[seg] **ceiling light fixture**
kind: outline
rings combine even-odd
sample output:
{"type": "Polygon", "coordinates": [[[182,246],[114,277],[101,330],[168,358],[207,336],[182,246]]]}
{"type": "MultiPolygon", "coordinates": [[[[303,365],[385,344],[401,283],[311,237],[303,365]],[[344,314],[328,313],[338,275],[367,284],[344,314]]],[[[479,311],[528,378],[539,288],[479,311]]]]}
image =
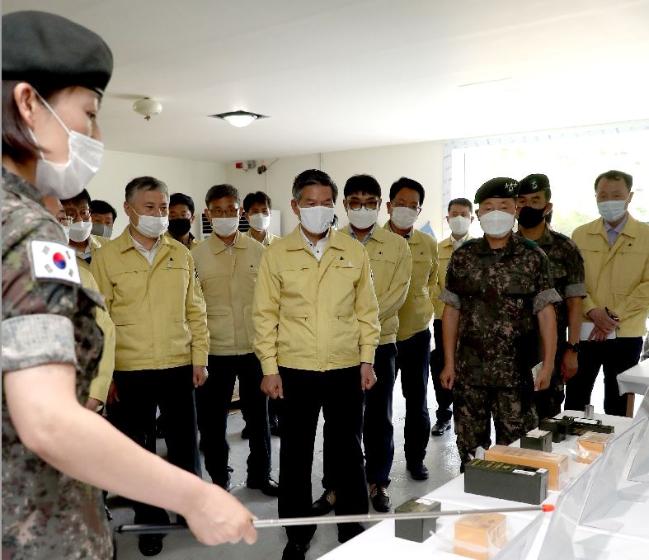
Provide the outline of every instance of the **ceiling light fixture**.
{"type": "Polygon", "coordinates": [[[224,120],[233,126],[239,128],[245,127],[257,120],[264,118],[268,118],[268,116],[240,110],[211,115],[209,117],[218,118],[224,120]]]}
{"type": "Polygon", "coordinates": [[[160,114],[162,110],[162,104],[158,101],[154,99],[148,97],[144,97],[135,101],[133,105],[133,110],[140,115],[144,116],[145,120],[150,121],[151,117],[160,114]]]}

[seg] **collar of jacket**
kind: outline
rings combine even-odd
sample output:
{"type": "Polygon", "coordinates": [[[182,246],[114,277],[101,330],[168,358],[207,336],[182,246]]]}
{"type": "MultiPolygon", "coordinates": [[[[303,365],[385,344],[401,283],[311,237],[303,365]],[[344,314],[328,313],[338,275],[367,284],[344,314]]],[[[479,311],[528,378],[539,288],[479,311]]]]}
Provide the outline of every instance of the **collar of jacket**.
{"type": "MultiPolygon", "coordinates": [[[[310,253],[309,247],[307,247],[300,231],[300,224],[285,238],[287,245],[286,250],[291,251],[304,250],[310,253]]],[[[340,241],[340,236],[345,234],[330,228],[329,231],[329,247],[337,249],[342,249],[344,248],[340,241]]]]}
{"type": "MultiPolygon", "coordinates": [[[[417,233],[422,233],[417,230],[413,227],[411,230],[406,236],[402,236],[410,245],[417,244],[421,241],[417,233]]],[[[384,224],[383,228],[387,230],[396,235],[400,235],[393,231],[390,225],[390,219],[384,224]]],[[[426,233],[421,235],[427,235],[426,233]]]]}
{"type": "MultiPolygon", "coordinates": [[[[114,241],[121,253],[125,253],[127,251],[131,249],[136,250],[131,238],[129,230],[129,225],[127,225],[124,230],[122,234],[117,238],[114,241]]],[[[163,234],[160,237],[160,246],[167,246],[171,245],[171,243],[167,236],[163,234]]]]}
{"type": "MultiPolygon", "coordinates": [[[[634,238],[637,237],[639,228],[639,222],[628,212],[628,218],[626,223],[620,234],[625,236],[634,238]]],[[[593,235],[601,235],[608,242],[608,237],[604,223],[604,220],[600,218],[587,225],[586,233],[593,235]]]]}
{"type": "Polygon", "coordinates": [[[240,231],[237,231],[233,245],[226,245],[216,234],[212,233],[208,239],[209,244],[213,254],[219,254],[228,249],[228,248],[243,249],[247,248],[249,244],[248,237],[244,236],[240,231]]]}
{"type": "MultiPolygon", "coordinates": [[[[512,232],[509,237],[507,244],[503,247],[504,254],[508,254],[515,253],[521,250],[522,245],[522,241],[521,237],[512,232]]],[[[489,244],[486,238],[486,234],[481,237],[478,242],[479,246],[478,254],[491,254],[495,251],[501,250],[502,249],[492,249],[489,244]]]]}
{"type": "MultiPolygon", "coordinates": [[[[369,238],[377,242],[382,243],[386,242],[386,238],[387,232],[376,224],[375,225],[370,234],[369,238]]],[[[343,229],[339,230],[339,233],[342,233],[352,238],[351,231],[351,227],[348,223],[343,229]]],[[[355,237],[354,237],[357,241],[362,242],[355,237]]]]}

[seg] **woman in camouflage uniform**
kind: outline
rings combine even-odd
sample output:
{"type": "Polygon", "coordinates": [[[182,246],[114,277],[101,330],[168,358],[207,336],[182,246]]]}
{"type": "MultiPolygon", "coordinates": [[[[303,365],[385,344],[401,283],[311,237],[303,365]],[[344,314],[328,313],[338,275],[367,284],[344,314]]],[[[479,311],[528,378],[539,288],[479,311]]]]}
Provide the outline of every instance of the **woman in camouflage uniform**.
{"type": "Polygon", "coordinates": [[[110,535],[98,487],[181,513],[198,539],[207,544],[256,539],[249,512],[227,493],[145,451],[78,402],[85,399],[101,355],[102,335],[93,318],[94,307],[102,304],[100,295],[81,287],[74,254],[67,248],[63,229],[41,204],[46,194],[68,199],[81,191],[98,168],[103,148],[96,119],[100,98],[112,72],[112,52],[98,35],[64,18],[41,12],[15,12],[2,18],[3,119],[2,172],[2,235],[3,274],[2,339],[3,409],[2,413],[3,559],[61,558],[108,559],[113,555],[110,535]]]}

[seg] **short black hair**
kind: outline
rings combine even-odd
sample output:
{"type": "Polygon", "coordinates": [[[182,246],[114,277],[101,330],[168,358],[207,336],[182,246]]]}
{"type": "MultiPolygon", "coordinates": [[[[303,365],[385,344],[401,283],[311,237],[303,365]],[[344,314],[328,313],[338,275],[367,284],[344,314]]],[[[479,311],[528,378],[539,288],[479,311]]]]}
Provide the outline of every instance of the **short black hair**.
{"type": "Polygon", "coordinates": [[[423,186],[418,182],[412,179],[406,177],[402,177],[393,183],[390,189],[389,195],[390,201],[394,200],[400,191],[405,188],[410,189],[416,191],[419,195],[419,204],[422,205],[424,201],[425,195],[425,191],[423,186]]]}
{"type": "Polygon", "coordinates": [[[91,202],[91,198],[87,190],[83,189],[79,194],[74,197],[65,200],[61,200],[61,203],[64,204],[68,203],[71,204],[76,204],[86,201],[90,207],[91,202]]]}
{"type": "Polygon", "coordinates": [[[594,185],[596,191],[598,184],[601,179],[614,180],[620,180],[624,181],[629,191],[631,191],[633,183],[633,178],[630,174],[617,170],[610,170],[599,175],[596,179],[594,185]]]}
{"type": "Polygon", "coordinates": [[[187,206],[192,216],[195,214],[195,205],[193,200],[190,196],[183,193],[173,193],[170,197],[169,206],[170,208],[175,205],[183,205],[187,206]]]}
{"type": "Polygon", "coordinates": [[[447,212],[450,212],[451,206],[456,205],[467,207],[472,213],[473,209],[473,205],[469,199],[465,198],[455,198],[457,199],[453,199],[449,202],[447,212]]]}
{"type": "Polygon", "coordinates": [[[234,197],[240,203],[240,198],[238,190],[233,186],[229,184],[221,184],[212,186],[208,191],[205,198],[205,202],[206,206],[209,206],[210,202],[223,198],[228,197],[234,197]]]}
{"type": "Polygon", "coordinates": [[[362,193],[370,195],[374,195],[380,198],[381,196],[381,188],[377,180],[373,176],[365,174],[351,176],[346,182],[344,188],[344,196],[345,198],[353,194],[362,193]]]}
{"type": "Polygon", "coordinates": [[[130,203],[136,192],[143,191],[158,191],[168,195],[168,188],[165,182],[150,176],[141,176],[133,179],[125,186],[125,200],[130,203]]]}
{"type": "Polygon", "coordinates": [[[265,192],[261,191],[257,191],[253,193],[249,193],[244,197],[243,204],[243,209],[247,213],[254,204],[265,204],[270,210],[272,207],[272,203],[270,198],[265,192]]]}
{"type": "Polygon", "coordinates": [[[292,189],[292,195],[295,200],[299,200],[302,191],[306,186],[319,185],[331,187],[333,200],[335,203],[338,195],[338,187],[328,174],[320,170],[314,169],[310,169],[305,171],[304,171],[295,177],[292,189]]]}
{"type": "Polygon", "coordinates": [[[113,221],[116,221],[117,215],[115,208],[111,206],[108,202],[101,200],[92,200],[90,203],[90,210],[91,214],[106,214],[110,213],[113,217],[113,221]]]}

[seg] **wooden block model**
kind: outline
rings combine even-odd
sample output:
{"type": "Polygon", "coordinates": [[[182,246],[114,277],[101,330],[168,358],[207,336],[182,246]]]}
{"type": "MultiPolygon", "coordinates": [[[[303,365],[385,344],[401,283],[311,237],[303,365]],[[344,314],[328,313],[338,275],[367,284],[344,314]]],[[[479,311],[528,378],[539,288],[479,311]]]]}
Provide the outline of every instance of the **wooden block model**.
{"type": "Polygon", "coordinates": [[[494,549],[500,549],[506,544],[507,540],[505,515],[497,513],[489,513],[491,514],[471,515],[463,516],[456,521],[454,529],[454,553],[463,556],[477,560],[489,560],[494,549]]]}

